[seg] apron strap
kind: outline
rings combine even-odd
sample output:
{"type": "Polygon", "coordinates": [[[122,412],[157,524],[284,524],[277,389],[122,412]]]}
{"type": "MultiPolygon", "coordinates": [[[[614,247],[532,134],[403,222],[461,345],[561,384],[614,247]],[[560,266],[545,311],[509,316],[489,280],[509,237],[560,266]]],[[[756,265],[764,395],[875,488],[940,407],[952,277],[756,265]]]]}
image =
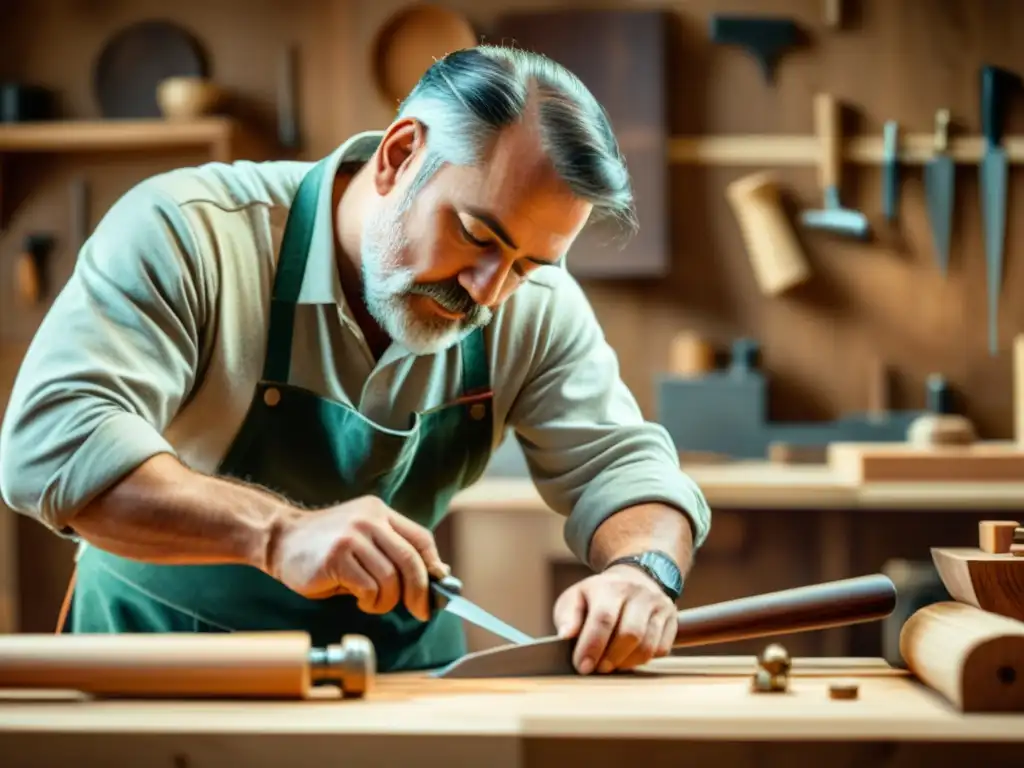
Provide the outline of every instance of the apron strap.
{"type": "Polygon", "coordinates": [[[291,207],[282,241],[272,296],[267,348],[263,372],[263,380],[287,383],[289,376],[291,358],[295,310],[303,282],[315,221],[320,188],[325,172],[326,159],[316,164],[302,180],[291,207]]]}
{"type": "Polygon", "coordinates": [[[491,390],[489,369],[483,328],[477,328],[462,340],[461,344],[462,360],[462,399],[468,396],[483,394],[489,394],[491,390]]]}

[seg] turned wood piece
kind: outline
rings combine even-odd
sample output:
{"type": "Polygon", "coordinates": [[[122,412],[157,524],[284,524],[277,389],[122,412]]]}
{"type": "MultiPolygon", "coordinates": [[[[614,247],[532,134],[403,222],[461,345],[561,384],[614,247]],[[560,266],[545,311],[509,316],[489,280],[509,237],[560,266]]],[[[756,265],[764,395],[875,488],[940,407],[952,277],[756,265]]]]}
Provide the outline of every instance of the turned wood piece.
{"type": "Polygon", "coordinates": [[[954,414],[925,414],[913,420],[908,428],[907,439],[911,445],[922,447],[950,445],[972,445],[977,439],[976,431],[971,421],[962,415],[954,414]]]}
{"type": "Polygon", "coordinates": [[[328,683],[340,686],[346,695],[362,696],[370,686],[376,671],[375,649],[367,638],[355,635],[344,636],[340,645],[312,648],[309,635],[303,632],[267,632],[195,635],[183,634],[21,634],[0,636],[0,688],[61,689],[113,697],[281,698],[304,699],[314,684],[328,683]]]}
{"type": "Polygon", "coordinates": [[[810,268],[793,226],[785,212],[778,184],[773,176],[765,171],[744,177],[731,183],[727,188],[726,195],[737,219],[750,263],[760,290],[766,295],[776,296],[807,280],[810,275],[810,268]]]}
{"type": "Polygon", "coordinates": [[[941,694],[962,712],[1024,712],[1024,623],[959,602],[939,602],[920,609],[905,622],[900,635],[900,652],[911,672],[926,685],[941,694]]]}
{"type": "Polygon", "coordinates": [[[1024,558],[1008,554],[995,554],[986,552],[978,548],[932,548],[931,555],[941,580],[947,591],[956,601],[1017,620],[1024,620],[1024,558]]]}
{"type": "Polygon", "coordinates": [[[896,588],[887,576],[878,574],[796,588],[697,607],[679,612],[677,630],[674,647],[687,647],[828,628],[882,619],[891,613],[896,603],[896,588]]]}

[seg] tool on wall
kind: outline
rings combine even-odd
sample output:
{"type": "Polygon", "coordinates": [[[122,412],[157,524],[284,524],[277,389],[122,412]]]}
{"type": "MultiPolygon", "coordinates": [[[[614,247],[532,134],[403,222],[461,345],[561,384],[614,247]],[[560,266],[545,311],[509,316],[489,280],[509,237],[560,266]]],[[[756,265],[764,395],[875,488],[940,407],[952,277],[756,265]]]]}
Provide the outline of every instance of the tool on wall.
{"type": "Polygon", "coordinates": [[[1002,275],[1002,266],[1005,232],[1008,161],[1007,154],[1001,143],[1007,100],[1011,94],[1022,87],[1022,78],[1015,73],[998,67],[986,65],[981,68],[981,115],[984,149],[979,170],[983,213],[989,311],[989,351],[994,357],[998,350],[998,304],[1002,275]]]}
{"type": "Polygon", "coordinates": [[[278,98],[277,102],[278,122],[278,141],[283,148],[290,149],[297,149],[300,143],[299,132],[297,124],[296,90],[297,86],[298,47],[292,44],[287,46],[281,55],[279,66],[278,98]]]}
{"type": "Polygon", "coordinates": [[[886,220],[891,223],[895,221],[897,214],[899,187],[898,147],[898,125],[896,121],[890,120],[885,123],[883,129],[883,187],[882,192],[883,210],[886,220]]]}
{"type": "Polygon", "coordinates": [[[804,253],[783,207],[780,190],[776,180],[770,173],[755,173],[730,183],[726,191],[726,196],[736,216],[754,274],[761,291],[766,295],[778,295],[807,280],[810,275],[810,270],[804,253]]]}
{"type": "Polygon", "coordinates": [[[841,28],[842,24],[843,9],[841,0],[824,0],[824,18],[826,26],[832,29],[837,29],[841,28]]]}
{"type": "Polygon", "coordinates": [[[765,82],[770,85],[774,83],[774,76],[778,60],[785,50],[797,47],[803,41],[800,31],[793,19],[778,17],[760,17],[723,14],[713,14],[710,19],[710,37],[716,44],[737,45],[748,51],[759,62],[765,82]]]}
{"type": "Polygon", "coordinates": [[[841,207],[839,194],[843,156],[840,113],[838,104],[832,94],[820,93],[814,96],[814,116],[820,154],[819,175],[824,197],[824,209],[802,212],[802,223],[810,228],[827,230],[865,240],[869,231],[867,219],[862,212],[841,207]]]}
{"type": "Polygon", "coordinates": [[[47,262],[55,241],[52,235],[45,233],[35,233],[27,236],[24,241],[22,251],[19,255],[16,270],[16,279],[19,295],[22,301],[29,305],[35,305],[39,303],[46,291],[47,279],[47,262]]]}
{"type": "Polygon", "coordinates": [[[955,164],[948,151],[948,136],[950,113],[948,109],[938,109],[935,116],[935,128],[934,151],[932,158],[927,161],[924,168],[924,179],[926,202],[938,267],[943,275],[947,275],[951,238],[955,180],[955,164]]]}

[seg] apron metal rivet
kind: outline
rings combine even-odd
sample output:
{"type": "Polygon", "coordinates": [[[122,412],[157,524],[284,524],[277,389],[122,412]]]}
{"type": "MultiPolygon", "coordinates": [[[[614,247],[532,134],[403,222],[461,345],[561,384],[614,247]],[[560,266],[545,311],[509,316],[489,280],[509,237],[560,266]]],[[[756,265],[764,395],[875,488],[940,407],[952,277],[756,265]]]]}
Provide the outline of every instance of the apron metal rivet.
{"type": "Polygon", "coordinates": [[[273,407],[280,403],[281,395],[278,389],[274,388],[270,388],[265,391],[263,399],[266,405],[273,407]]]}
{"type": "Polygon", "coordinates": [[[484,416],[486,412],[486,409],[484,405],[479,403],[475,403],[470,408],[470,416],[475,420],[481,420],[484,416]]]}

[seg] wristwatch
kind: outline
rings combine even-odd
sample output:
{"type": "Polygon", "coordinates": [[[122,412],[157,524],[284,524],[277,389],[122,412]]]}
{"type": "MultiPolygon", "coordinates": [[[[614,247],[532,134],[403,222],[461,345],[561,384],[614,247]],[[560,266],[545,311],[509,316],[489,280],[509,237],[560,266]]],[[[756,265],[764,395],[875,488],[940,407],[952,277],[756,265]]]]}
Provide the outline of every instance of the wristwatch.
{"type": "Polygon", "coordinates": [[[681,571],[672,558],[660,551],[652,550],[635,555],[631,555],[619,558],[609,563],[606,569],[616,565],[627,564],[638,568],[647,573],[672,600],[676,601],[681,596],[683,589],[683,581],[681,571]]]}

